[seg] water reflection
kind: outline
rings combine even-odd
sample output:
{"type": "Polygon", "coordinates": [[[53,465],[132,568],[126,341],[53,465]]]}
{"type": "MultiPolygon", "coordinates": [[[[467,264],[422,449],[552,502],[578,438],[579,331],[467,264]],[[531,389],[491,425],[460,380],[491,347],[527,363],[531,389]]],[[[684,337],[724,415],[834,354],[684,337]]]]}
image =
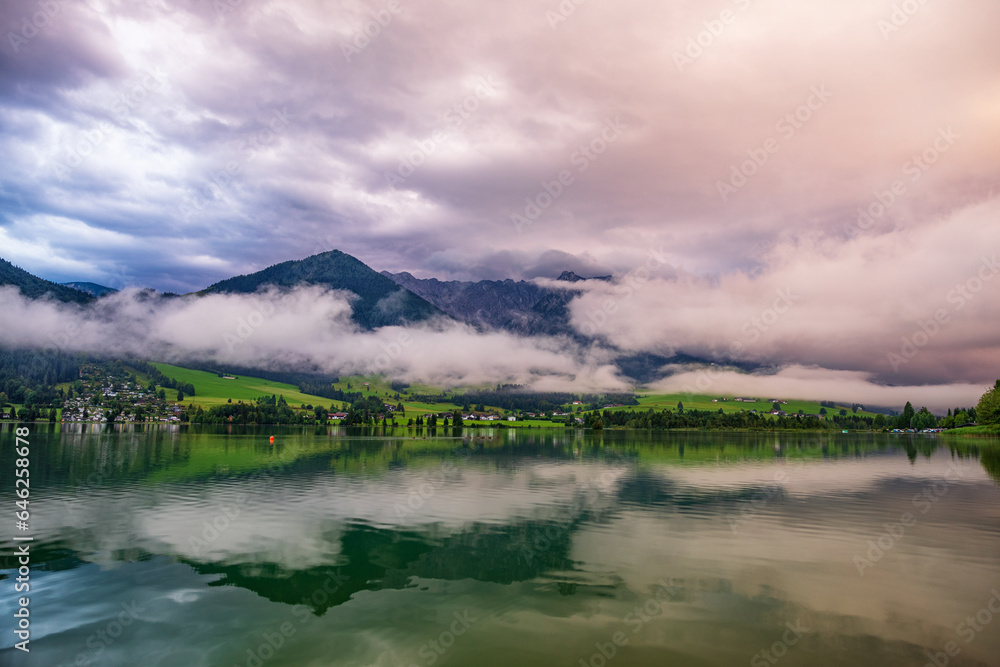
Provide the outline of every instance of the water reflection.
{"type": "MultiPolygon", "coordinates": [[[[32,478],[37,634],[36,664],[72,664],[80,654],[96,659],[86,642],[133,597],[151,610],[100,657],[107,664],[247,665],[263,636],[288,621],[297,632],[266,664],[430,664],[423,649],[452,614],[466,611],[477,619],[469,638],[435,658],[435,664],[581,664],[620,630],[630,641],[614,649],[620,664],[747,664],[781,640],[789,622],[807,628],[782,658],[782,664],[923,664],[925,654],[956,640],[956,624],[982,607],[1000,580],[1000,446],[916,437],[779,434],[530,433],[499,430],[476,440],[449,431],[152,427],[50,426],[32,429],[32,478]],[[902,534],[878,540],[907,511],[915,518],[902,534]],[[661,581],[670,581],[668,600],[655,599],[661,581]],[[861,574],[855,562],[859,554],[871,561],[861,574]]],[[[988,664],[1000,651],[999,632],[982,632],[949,664],[988,664]]],[[[6,488],[11,488],[12,433],[0,429],[0,461],[6,488]]],[[[26,665],[4,636],[0,659],[26,665]]],[[[12,550],[4,547],[3,577],[13,573],[12,550]]]]}

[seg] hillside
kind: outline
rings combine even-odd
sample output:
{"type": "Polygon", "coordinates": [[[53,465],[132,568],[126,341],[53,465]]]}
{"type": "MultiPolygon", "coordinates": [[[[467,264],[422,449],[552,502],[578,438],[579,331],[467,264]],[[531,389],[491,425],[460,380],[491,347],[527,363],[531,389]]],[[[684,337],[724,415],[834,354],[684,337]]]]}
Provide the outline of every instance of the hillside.
{"type": "MultiPolygon", "coordinates": [[[[578,294],[575,290],[549,289],[528,281],[521,280],[443,281],[434,278],[420,279],[407,272],[396,273],[381,272],[385,276],[456,318],[484,328],[505,330],[521,335],[562,335],[579,336],[570,324],[567,304],[578,294]]],[[[557,280],[574,283],[585,279],[567,270],[557,280]]],[[[610,280],[609,275],[597,279],[610,280]]]]}
{"type": "MultiPolygon", "coordinates": [[[[229,399],[237,401],[251,402],[262,396],[284,396],[286,401],[293,407],[308,404],[330,406],[331,400],[324,398],[301,393],[296,386],[255,377],[241,376],[234,379],[223,379],[212,373],[161,363],[152,363],[164,375],[185,384],[192,384],[196,390],[196,395],[185,399],[186,403],[201,405],[206,408],[227,403],[229,399]]],[[[175,396],[167,395],[171,400],[175,396]]]]}
{"type": "Polygon", "coordinates": [[[41,298],[47,295],[60,301],[71,303],[87,304],[94,299],[91,295],[78,290],[39,278],[15,266],[0,257],[0,285],[16,285],[24,295],[30,298],[41,298]]]}
{"type": "Polygon", "coordinates": [[[100,297],[106,294],[112,294],[117,292],[118,290],[91,282],[78,282],[71,282],[61,283],[61,285],[72,288],[76,290],[81,291],[96,297],[100,297]]]}
{"type": "Polygon", "coordinates": [[[354,293],[359,297],[353,304],[353,319],[363,328],[370,329],[422,321],[438,316],[447,316],[440,309],[349,255],[335,250],[298,260],[282,262],[250,275],[242,275],[221,281],[204,290],[199,294],[222,293],[252,293],[267,285],[288,288],[301,284],[318,285],[354,293]]]}

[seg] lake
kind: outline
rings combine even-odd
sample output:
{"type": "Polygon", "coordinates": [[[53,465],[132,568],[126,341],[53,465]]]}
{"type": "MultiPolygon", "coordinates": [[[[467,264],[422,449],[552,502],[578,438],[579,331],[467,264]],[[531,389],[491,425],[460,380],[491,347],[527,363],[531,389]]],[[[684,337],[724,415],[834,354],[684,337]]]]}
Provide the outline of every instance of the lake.
{"type": "Polygon", "coordinates": [[[0,426],[3,530],[0,665],[181,667],[510,665],[531,666],[1000,665],[1000,465],[1000,443],[912,435],[595,432],[500,429],[489,431],[370,430],[35,424],[30,427],[30,655],[15,649],[14,501],[15,437],[12,425],[0,426]]]}

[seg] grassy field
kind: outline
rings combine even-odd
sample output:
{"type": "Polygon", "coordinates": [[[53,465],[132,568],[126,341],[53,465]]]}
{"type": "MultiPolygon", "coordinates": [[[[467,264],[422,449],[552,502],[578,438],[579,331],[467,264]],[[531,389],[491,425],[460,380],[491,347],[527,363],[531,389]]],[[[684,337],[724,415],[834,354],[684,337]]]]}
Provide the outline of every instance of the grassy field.
{"type": "MultiPolygon", "coordinates": [[[[719,399],[723,397],[716,395],[657,394],[644,394],[640,389],[639,404],[638,408],[645,409],[652,408],[658,411],[664,409],[676,410],[678,402],[682,402],[685,409],[693,409],[717,411],[721,408],[725,412],[737,412],[741,410],[756,410],[760,412],[771,412],[772,403],[762,400],[755,402],[735,402],[732,396],[726,396],[727,401],[712,402],[712,399],[719,399]]],[[[818,401],[810,401],[787,399],[780,397],[762,397],[788,400],[787,404],[780,405],[780,409],[790,415],[802,410],[806,414],[819,414],[822,407],[818,401]]],[[[838,405],[834,408],[826,408],[828,417],[838,414],[841,409],[845,409],[848,414],[852,414],[850,405],[838,405]]],[[[857,415],[874,417],[875,413],[858,409],[857,415]]],[[[637,409],[634,405],[631,409],[637,409]]]]}
{"type": "MultiPolygon", "coordinates": [[[[196,396],[185,399],[183,403],[200,405],[206,408],[227,403],[230,398],[234,402],[242,401],[251,402],[264,395],[284,396],[290,407],[299,408],[302,404],[321,405],[329,407],[331,403],[340,403],[326,398],[301,393],[298,388],[292,385],[257,378],[241,376],[234,380],[223,379],[212,373],[188,369],[161,363],[153,363],[163,374],[180,382],[192,384],[196,390],[196,396]]],[[[167,389],[167,398],[172,401],[176,398],[176,390],[167,389]]]]}
{"type": "Polygon", "coordinates": [[[341,378],[332,386],[346,392],[360,392],[365,396],[380,396],[388,403],[394,404],[401,401],[404,405],[406,419],[431,413],[450,412],[460,407],[451,402],[434,403],[418,402],[410,399],[410,395],[439,395],[444,391],[447,396],[454,396],[454,391],[422,384],[415,384],[402,391],[396,392],[391,387],[391,381],[387,378],[380,376],[350,376],[341,378]],[[394,399],[398,392],[400,399],[394,399]]]}
{"type": "Polygon", "coordinates": [[[942,433],[942,435],[955,436],[988,437],[1000,437],[1000,426],[991,426],[981,425],[979,426],[965,427],[949,430],[942,433]]]}
{"type": "MultiPolygon", "coordinates": [[[[297,409],[303,404],[310,405],[336,406],[338,410],[347,408],[347,404],[337,400],[301,393],[296,386],[242,375],[233,380],[223,379],[212,373],[188,369],[163,363],[153,363],[163,374],[180,382],[192,384],[196,390],[196,396],[185,399],[184,404],[200,405],[205,408],[225,404],[228,400],[250,402],[264,395],[284,396],[290,407],[297,409]]],[[[388,403],[398,403],[388,379],[380,377],[351,376],[340,379],[333,387],[344,391],[359,392],[366,396],[380,396],[388,403]]],[[[422,403],[407,400],[408,393],[413,393],[416,388],[410,387],[405,395],[400,392],[405,408],[404,420],[421,415],[458,409],[457,405],[450,403],[422,403]]],[[[439,394],[441,389],[422,386],[417,386],[416,393],[439,394]]],[[[176,390],[167,389],[167,398],[174,402],[176,390]]]]}
{"type": "MultiPolygon", "coordinates": [[[[245,376],[229,381],[214,374],[155,362],[156,367],[165,375],[195,386],[197,394],[184,402],[209,407],[226,403],[229,399],[250,402],[263,395],[282,395],[292,408],[297,408],[302,404],[323,405],[329,407],[332,403],[339,409],[346,409],[346,404],[330,399],[301,393],[296,386],[245,376]]],[[[432,413],[449,412],[459,408],[454,402],[431,403],[412,401],[412,395],[440,395],[443,391],[448,399],[459,393],[476,388],[448,389],[419,384],[414,384],[399,392],[392,389],[390,379],[380,376],[351,376],[341,378],[332,386],[346,392],[360,392],[366,396],[379,396],[389,403],[403,402],[405,409],[403,420],[432,413]],[[398,392],[400,399],[394,398],[398,392]]],[[[639,389],[639,405],[611,409],[618,410],[676,409],[678,402],[682,402],[685,408],[729,412],[744,410],[771,411],[772,403],[762,400],[755,402],[736,402],[731,395],[727,401],[712,402],[722,397],[706,395],[668,394],[645,393],[639,389]]],[[[788,400],[780,409],[791,415],[801,410],[806,414],[819,414],[822,407],[817,401],[788,400]]],[[[543,420],[527,420],[522,422],[503,422],[507,426],[523,428],[529,426],[544,428],[563,428],[563,423],[543,420]]],[[[833,408],[825,408],[830,417],[843,409],[851,414],[850,405],[838,405],[833,408]]],[[[859,410],[857,415],[872,416],[876,413],[859,410]]],[[[168,399],[173,399],[172,391],[168,389],[168,399]]],[[[575,406],[565,406],[566,410],[575,410],[575,406]]],[[[489,424],[496,427],[496,421],[489,424]]]]}

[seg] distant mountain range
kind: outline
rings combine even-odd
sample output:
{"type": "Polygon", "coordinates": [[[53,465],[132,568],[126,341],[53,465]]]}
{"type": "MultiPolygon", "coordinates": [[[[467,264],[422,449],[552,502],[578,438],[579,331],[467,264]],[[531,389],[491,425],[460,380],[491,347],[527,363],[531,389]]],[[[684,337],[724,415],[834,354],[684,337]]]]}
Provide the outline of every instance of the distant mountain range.
{"type": "MultiPolygon", "coordinates": [[[[545,287],[532,282],[508,280],[470,282],[417,278],[409,273],[377,272],[353,256],[334,250],[299,260],[283,262],[251,274],[236,276],[211,285],[195,295],[253,293],[268,285],[284,288],[305,284],[352,292],[358,297],[352,303],[352,317],[360,327],[370,330],[385,326],[396,326],[443,318],[464,322],[483,330],[503,330],[523,336],[563,335],[582,341],[587,339],[570,324],[569,302],[580,292],[571,285],[588,279],[566,270],[556,279],[567,284],[565,288],[545,287]]],[[[62,301],[84,304],[116,291],[91,282],[54,283],[36,277],[0,258],[0,284],[16,285],[29,298],[48,296],[62,301]]],[[[664,365],[707,361],[681,354],[671,357],[649,354],[621,356],[618,364],[623,373],[639,382],[646,382],[662,376],[660,370],[664,365]]],[[[589,279],[611,280],[611,276],[597,276],[589,279]]]]}
{"type": "MultiPolygon", "coordinates": [[[[568,304],[579,292],[575,290],[546,288],[531,282],[510,280],[467,282],[417,278],[407,272],[397,273],[381,272],[397,284],[420,296],[454,318],[487,329],[500,329],[527,336],[540,335],[578,335],[570,324],[568,304]]],[[[564,272],[557,280],[574,283],[584,279],[571,272],[564,272]]]]}

